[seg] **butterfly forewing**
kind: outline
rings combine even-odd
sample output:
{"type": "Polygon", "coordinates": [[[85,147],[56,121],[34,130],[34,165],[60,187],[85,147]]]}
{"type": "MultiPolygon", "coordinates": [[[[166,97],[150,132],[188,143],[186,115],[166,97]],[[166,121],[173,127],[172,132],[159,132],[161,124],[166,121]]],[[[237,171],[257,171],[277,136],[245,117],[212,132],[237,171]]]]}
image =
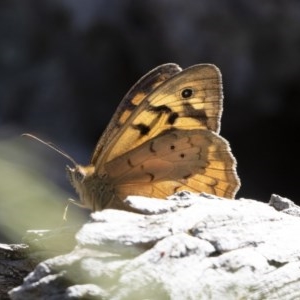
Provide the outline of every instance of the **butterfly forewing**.
{"type": "MultiPolygon", "coordinates": [[[[170,63],[168,64],[160,65],[146,74],[134,85],[124,97],[118,107],[106,129],[99,140],[96,147],[91,160],[92,164],[96,164],[100,165],[103,160],[102,155],[110,153],[111,149],[118,141],[119,134],[121,129],[127,126],[129,117],[135,114],[135,112],[142,101],[160,85],[165,81],[181,71],[182,69],[176,64],[170,63]]],[[[113,148],[121,148],[117,146],[113,148]]]]}
{"type": "Polygon", "coordinates": [[[156,89],[142,100],[142,101],[127,118],[126,121],[116,134],[109,145],[105,148],[105,152],[95,161],[96,169],[100,170],[103,164],[137,147],[152,138],[160,134],[162,131],[174,128],[179,129],[207,129],[218,132],[220,125],[220,118],[222,110],[222,89],[220,73],[216,67],[212,65],[197,65],[183,71],[160,84],[156,89]]]}

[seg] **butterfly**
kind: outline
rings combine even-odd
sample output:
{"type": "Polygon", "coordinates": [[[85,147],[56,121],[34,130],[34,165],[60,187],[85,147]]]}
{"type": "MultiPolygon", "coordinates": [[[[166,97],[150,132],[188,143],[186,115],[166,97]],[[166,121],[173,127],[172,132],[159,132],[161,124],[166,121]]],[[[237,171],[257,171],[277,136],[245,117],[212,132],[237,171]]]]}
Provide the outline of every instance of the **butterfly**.
{"type": "Polygon", "coordinates": [[[79,165],[70,157],[64,153],[73,163],[74,167],[67,166],[66,171],[71,183],[79,194],[80,205],[93,211],[108,208],[130,210],[123,200],[129,195],[139,195],[157,198],[165,198],[179,191],[186,190],[194,192],[204,192],[227,198],[234,198],[240,185],[240,181],[236,171],[236,161],[232,153],[228,142],[219,135],[223,99],[221,73],[215,65],[207,64],[198,64],[183,70],[176,64],[168,63],[157,67],[145,75],[130,89],[121,102],[106,129],[100,138],[92,155],[91,162],[88,166],[79,165]]]}

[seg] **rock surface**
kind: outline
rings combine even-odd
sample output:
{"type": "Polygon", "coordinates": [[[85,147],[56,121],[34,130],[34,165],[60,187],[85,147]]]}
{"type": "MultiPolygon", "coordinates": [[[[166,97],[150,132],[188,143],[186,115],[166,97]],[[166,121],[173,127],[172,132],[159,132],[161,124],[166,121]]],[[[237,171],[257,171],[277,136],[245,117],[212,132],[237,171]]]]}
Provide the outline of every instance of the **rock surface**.
{"type": "MultiPolygon", "coordinates": [[[[273,194],[269,205],[257,201],[244,199],[230,201],[204,194],[198,195],[183,192],[173,196],[167,201],[137,197],[128,197],[127,203],[142,213],[140,214],[114,210],[106,210],[91,214],[92,221],[84,225],[76,234],[77,246],[70,252],[41,262],[25,279],[23,284],[9,292],[12,300],[28,299],[186,299],[300,299],[300,235],[300,219],[296,211],[300,209],[289,200],[273,194]]],[[[35,239],[35,244],[39,244],[39,239],[35,239]]]]}

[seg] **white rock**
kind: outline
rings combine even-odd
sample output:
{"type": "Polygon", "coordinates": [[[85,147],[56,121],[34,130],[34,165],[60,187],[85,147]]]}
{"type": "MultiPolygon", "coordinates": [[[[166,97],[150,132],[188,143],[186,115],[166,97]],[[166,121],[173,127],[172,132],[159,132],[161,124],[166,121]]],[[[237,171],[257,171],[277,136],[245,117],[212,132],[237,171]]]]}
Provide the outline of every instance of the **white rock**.
{"type": "MultiPolygon", "coordinates": [[[[110,209],[92,214],[93,222],[85,224],[76,235],[77,245],[73,251],[68,254],[50,259],[42,263],[28,276],[20,287],[13,289],[10,293],[11,298],[15,300],[23,299],[27,297],[33,299],[37,294],[44,299],[54,299],[52,295],[60,295],[61,299],[82,299],[83,295],[97,299],[105,298],[114,300],[133,299],[289,299],[300,299],[300,218],[273,209],[299,208],[289,200],[288,205],[280,204],[280,196],[273,196],[272,204],[277,203],[274,207],[258,201],[243,199],[232,201],[206,195],[198,195],[182,192],[166,201],[129,196],[126,202],[141,214],[110,209]]],[[[287,204],[286,199],[281,200],[287,204]]]]}

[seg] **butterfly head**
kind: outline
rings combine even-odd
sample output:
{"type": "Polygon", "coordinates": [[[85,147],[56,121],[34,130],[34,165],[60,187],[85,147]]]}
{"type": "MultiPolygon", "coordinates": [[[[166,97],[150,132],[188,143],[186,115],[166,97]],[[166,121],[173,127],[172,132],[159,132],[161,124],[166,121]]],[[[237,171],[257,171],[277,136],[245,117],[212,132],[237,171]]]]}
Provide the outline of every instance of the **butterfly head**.
{"type": "Polygon", "coordinates": [[[55,145],[50,142],[46,142],[39,138],[31,134],[26,133],[21,136],[25,136],[34,139],[52,149],[66,158],[72,163],[74,167],[72,168],[69,166],[66,167],[67,175],[71,183],[76,190],[80,197],[80,206],[88,208],[95,210],[95,206],[92,193],[93,189],[94,181],[93,182],[94,166],[90,165],[85,167],[80,165],[70,156],[67,153],[60,149],[55,145]]]}
{"type": "Polygon", "coordinates": [[[79,194],[81,205],[87,208],[92,208],[89,204],[93,202],[90,199],[91,186],[93,182],[94,169],[95,169],[93,165],[85,166],[83,166],[76,164],[73,168],[67,165],[66,167],[67,177],[69,178],[70,182],[77,192],[79,194]]]}
{"type": "Polygon", "coordinates": [[[68,164],[66,167],[67,176],[69,179],[72,185],[77,189],[76,187],[78,187],[84,184],[87,178],[89,178],[94,172],[94,166],[90,165],[85,167],[80,165],[75,165],[75,167],[71,168],[68,164]]]}

